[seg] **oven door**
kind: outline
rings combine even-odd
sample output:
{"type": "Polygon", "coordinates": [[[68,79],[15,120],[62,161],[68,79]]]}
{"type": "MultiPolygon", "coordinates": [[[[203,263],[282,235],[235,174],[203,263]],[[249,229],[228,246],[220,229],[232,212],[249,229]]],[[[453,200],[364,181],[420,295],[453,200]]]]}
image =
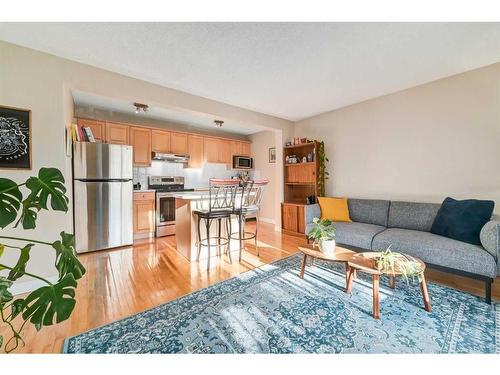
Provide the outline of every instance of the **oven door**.
{"type": "Polygon", "coordinates": [[[172,195],[168,194],[157,193],[156,212],[156,236],[158,237],[167,235],[171,235],[175,234],[175,199],[172,195]]]}

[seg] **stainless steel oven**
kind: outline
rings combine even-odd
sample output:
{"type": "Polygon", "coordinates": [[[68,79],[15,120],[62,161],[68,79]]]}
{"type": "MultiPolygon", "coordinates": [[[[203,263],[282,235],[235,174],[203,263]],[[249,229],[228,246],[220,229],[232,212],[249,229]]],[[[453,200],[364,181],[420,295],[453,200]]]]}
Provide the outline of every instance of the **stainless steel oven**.
{"type": "Polygon", "coordinates": [[[148,184],[148,188],[156,190],[156,237],[160,237],[175,234],[175,192],[186,191],[191,191],[194,189],[184,189],[184,177],[180,176],[149,176],[148,184]]]}

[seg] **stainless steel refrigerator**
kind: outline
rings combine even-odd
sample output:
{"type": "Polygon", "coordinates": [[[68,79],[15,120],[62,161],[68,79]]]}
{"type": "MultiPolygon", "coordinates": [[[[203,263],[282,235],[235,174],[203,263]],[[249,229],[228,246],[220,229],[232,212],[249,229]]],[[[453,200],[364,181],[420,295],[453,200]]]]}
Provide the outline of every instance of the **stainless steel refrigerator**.
{"type": "Polygon", "coordinates": [[[132,146],[100,143],[75,142],[73,152],[73,181],[75,249],[80,253],[128,245],[133,243],[133,171],[132,146]]]}

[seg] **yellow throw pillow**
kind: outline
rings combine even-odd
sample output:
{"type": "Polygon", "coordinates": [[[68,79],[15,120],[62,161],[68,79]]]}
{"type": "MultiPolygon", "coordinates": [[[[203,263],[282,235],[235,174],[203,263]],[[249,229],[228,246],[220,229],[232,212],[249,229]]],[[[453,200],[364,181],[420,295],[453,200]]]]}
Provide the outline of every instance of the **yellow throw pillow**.
{"type": "Polygon", "coordinates": [[[321,219],[328,219],[333,221],[342,222],[351,222],[349,211],[348,207],[347,198],[318,197],[320,207],[321,211],[321,219]]]}

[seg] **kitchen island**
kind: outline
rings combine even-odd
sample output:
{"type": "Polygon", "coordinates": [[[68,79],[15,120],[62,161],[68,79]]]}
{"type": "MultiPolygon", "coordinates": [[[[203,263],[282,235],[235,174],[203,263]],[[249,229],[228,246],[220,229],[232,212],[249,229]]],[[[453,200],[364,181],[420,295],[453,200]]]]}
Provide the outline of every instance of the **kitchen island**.
{"type": "MultiPolygon", "coordinates": [[[[209,195],[207,190],[204,191],[182,192],[175,194],[175,221],[176,243],[177,251],[179,252],[191,262],[195,262],[197,254],[197,217],[193,211],[209,208],[209,195]]],[[[239,240],[230,240],[230,252],[239,252],[239,240]]],[[[238,232],[239,227],[237,217],[232,215],[231,220],[232,228],[232,232],[238,232]]],[[[217,223],[215,219],[210,227],[210,233],[211,239],[217,235],[217,223]]],[[[206,259],[208,252],[206,246],[202,246],[200,259],[206,259]]],[[[216,256],[218,252],[217,246],[211,246],[211,257],[216,256]]],[[[201,225],[201,235],[202,239],[206,238],[206,232],[205,225],[201,225]]],[[[225,227],[223,223],[221,233],[225,237],[225,227]]],[[[221,253],[225,251],[226,246],[221,246],[221,253]]],[[[212,243],[216,243],[214,239],[212,243]]]]}

